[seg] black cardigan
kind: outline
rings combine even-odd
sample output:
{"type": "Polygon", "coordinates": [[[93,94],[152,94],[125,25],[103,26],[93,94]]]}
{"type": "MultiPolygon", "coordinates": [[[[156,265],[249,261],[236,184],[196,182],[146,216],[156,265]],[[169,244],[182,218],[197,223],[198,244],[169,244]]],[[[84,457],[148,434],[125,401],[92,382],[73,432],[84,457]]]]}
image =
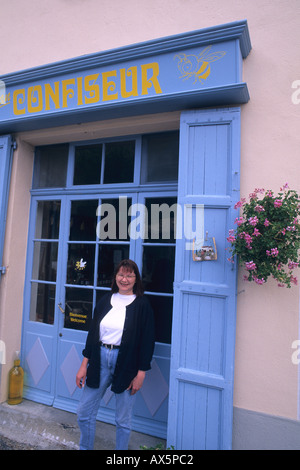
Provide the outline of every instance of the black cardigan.
{"type": "MultiPolygon", "coordinates": [[[[153,313],[149,302],[146,297],[142,296],[136,298],[131,304],[126,307],[126,313],[123,333],[111,388],[114,393],[121,393],[128,388],[132,380],[137,374],[138,370],[148,371],[151,367],[151,361],[154,349],[154,322],[153,313]]],[[[85,348],[83,351],[83,356],[89,359],[88,366],[86,383],[88,387],[94,388],[98,388],[100,384],[100,357],[99,326],[101,321],[112,307],[110,302],[112,293],[109,293],[100,300],[95,307],[93,320],[87,338],[85,348]]]]}

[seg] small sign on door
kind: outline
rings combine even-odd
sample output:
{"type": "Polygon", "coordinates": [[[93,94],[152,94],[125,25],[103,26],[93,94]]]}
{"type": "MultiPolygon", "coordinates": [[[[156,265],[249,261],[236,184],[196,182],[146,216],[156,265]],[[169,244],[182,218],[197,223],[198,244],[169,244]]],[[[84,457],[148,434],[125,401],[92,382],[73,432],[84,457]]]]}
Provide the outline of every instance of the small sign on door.
{"type": "Polygon", "coordinates": [[[193,260],[196,261],[210,261],[217,260],[217,249],[214,237],[208,237],[208,233],[206,231],[206,235],[205,240],[196,241],[194,238],[193,243],[193,260]]]}

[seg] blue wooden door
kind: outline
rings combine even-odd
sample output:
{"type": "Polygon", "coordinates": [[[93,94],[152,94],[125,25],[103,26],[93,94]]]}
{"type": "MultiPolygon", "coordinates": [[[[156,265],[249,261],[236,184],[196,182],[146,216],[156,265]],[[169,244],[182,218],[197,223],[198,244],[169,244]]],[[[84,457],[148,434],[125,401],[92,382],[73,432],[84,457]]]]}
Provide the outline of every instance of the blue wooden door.
{"type": "Polygon", "coordinates": [[[63,231],[62,223],[64,216],[66,201],[64,197],[37,197],[32,198],[28,243],[26,277],[24,295],[23,330],[22,345],[22,364],[25,370],[26,376],[24,391],[25,398],[52,406],[55,396],[57,349],[57,344],[59,332],[59,311],[57,307],[60,297],[60,288],[62,280],[61,268],[62,262],[62,246],[61,242],[63,231]]]}
{"type": "Polygon", "coordinates": [[[0,277],[4,271],[2,267],[2,259],[4,240],[5,233],[6,217],[8,198],[11,171],[12,163],[12,141],[11,136],[7,135],[8,136],[0,136],[0,277]]]}
{"type": "MultiPolygon", "coordinates": [[[[240,110],[236,108],[227,109],[184,112],[181,116],[178,201],[181,206],[190,209],[194,220],[200,212],[196,208],[203,208],[203,221],[198,224],[200,233],[196,234],[195,238],[215,237],[217,251],[217,261],[197,261],[193,259],[190,241],[183,237],[177,238],[174,293],[173,328],[171,362],[168,431],[168,445],[180,449],[231,449],[232,430],[233,389],[236,311],[236,269],[228,260],[226,235],[235,218],[233,207],[239,196],[240,128],[240,110]]],[[[178,227],[184,235],[184,228],[178,227]]]]}

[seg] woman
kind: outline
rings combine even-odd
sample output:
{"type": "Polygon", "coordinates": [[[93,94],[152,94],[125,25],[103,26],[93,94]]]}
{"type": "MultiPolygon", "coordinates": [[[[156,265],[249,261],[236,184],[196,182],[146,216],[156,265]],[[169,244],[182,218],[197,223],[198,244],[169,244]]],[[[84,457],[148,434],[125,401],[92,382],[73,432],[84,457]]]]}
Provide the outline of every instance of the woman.
{"type": "Polygon", "coordinates": [[[76,383],[79,388],[84,387],[78,409],[78,422],[81,432],[80,449],[86,450],[93,449],[97,414],[100,402],[107,388],[111,385],[111,389],[116,395],[116,450],[127,450],[130,436],[132,411],[136,392],[142,387],[146,371],[149,370],[154,348],[154,323],[152,310],[148,301],[143,295],[143,289],[141,279],[137,265],[131,260],[123,260],[116,269],[110,293],[104,296],[95,307],[94,316],[83,353],[84,358],[76,377],[76,383]]]}

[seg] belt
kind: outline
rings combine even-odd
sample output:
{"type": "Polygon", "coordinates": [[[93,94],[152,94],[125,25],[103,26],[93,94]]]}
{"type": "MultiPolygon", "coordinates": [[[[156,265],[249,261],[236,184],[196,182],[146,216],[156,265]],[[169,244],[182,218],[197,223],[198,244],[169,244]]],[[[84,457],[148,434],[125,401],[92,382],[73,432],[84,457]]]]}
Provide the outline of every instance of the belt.
{"type": "Polygon", "coordinates": [[[105,344],[100,341],[100,345],[103,346],[108,349],[118,349],[121,347],[118,345],[113,345],[105,344]]]}

